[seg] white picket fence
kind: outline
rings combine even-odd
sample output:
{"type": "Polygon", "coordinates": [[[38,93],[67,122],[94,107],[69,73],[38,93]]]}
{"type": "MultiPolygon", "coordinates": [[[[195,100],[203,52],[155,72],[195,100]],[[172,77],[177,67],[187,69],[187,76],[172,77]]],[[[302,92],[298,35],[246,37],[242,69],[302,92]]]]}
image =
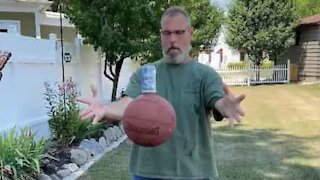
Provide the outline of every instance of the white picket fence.
{"type": "Polygon", "coordinates": [[[223,82],[227,84],[228,85],[246,85],[248,86],[258,84],[268,84],[285,83],[289,83],[290,81],[290,59],[289,61],[288,59],[287,64],[283,64],[275,65],[271,68],[263,68],[252,65],[248,65],[247,67],[243,68],[232,68],[224,67],[216,68],[215,70],[219,73],[222,78],[223,82]]]}

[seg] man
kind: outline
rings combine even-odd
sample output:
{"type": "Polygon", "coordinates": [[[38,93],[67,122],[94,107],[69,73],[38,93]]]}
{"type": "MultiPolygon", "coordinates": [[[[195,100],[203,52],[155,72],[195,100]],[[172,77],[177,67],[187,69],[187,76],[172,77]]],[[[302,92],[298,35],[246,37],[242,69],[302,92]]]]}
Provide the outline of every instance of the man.
{"type": "MultiPolygon", "coordinates": [[[[235,98],[223,84],[218,74],[211,68],[201,64],[190,57],[191,44],[193,31],[191,25],[190,19],[187,13],[179,7],[171,7],[163,15],[161,21],[161,40],[164,58],[154,64],[156,68],[157,76],[157,93],[168,100],[173,106],[177,115],[177,125],[173,136],[165,143],[159,146],[150,148],[143,147],[133,144],[130,163],[130,169],[134,180],[184,179],[182,180],[195,179],[212,179],[217,175],[215,167],[214,156],[212,152],[212,143],[210,123],[208,119],[208,112],[213,111],[215,115],[221,116],[229,118],[231,124],[240,120],[244,113],[240,106],[240,102],[244,99],[244,95],[235,98]]],[[[78,101],[90,105],[80,115],[82,119],[93,118],[94,123],[102,119],[114,121],[120,121],[126,107],[133,99],[141,94],[139,74],[139,69],[131,78],[125,93],[126,96],[115,102],[105,105],[98,102],[96,89],[92,87],[93,99],[78,98],[78,101]]]]}

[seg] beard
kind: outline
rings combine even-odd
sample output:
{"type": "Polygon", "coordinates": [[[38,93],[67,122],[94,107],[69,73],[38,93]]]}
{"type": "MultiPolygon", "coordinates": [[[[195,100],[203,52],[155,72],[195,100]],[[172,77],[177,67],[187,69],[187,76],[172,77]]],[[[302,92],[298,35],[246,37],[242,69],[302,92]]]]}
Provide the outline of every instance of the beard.
{"type": "Polygon", "coordinates": [[[174,64],[180,64],[184,62],[188,57],[192,47],[190,45],[183,49],[181,49],[174,47],[171,46],[171,47],[164,49],[166,48],[162,48],[162,52],[164,57],[164,61],[167,63],[174,64]],[[175,50],[180,51],[175,55],[170,55],[169,52],[171,50],[175,50]]]}

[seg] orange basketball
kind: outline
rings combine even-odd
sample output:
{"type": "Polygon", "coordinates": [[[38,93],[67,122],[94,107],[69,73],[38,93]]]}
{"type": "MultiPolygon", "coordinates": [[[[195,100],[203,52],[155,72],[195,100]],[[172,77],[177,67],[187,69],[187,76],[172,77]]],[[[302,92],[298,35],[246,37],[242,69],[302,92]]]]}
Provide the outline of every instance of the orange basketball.
{"type": "Polygon", "coordinates": [[[162,144],[168,140],[172,135],[174,131],[176,124],[176,115],[174,110],[171,104],[165,99],[161,97],[156,94],[144,94],[133,100],[125,110],[123,118],[123,124],[124,130],[129,138],[135,143],[142,146],[149,147],[153,147],[162,144]]]}

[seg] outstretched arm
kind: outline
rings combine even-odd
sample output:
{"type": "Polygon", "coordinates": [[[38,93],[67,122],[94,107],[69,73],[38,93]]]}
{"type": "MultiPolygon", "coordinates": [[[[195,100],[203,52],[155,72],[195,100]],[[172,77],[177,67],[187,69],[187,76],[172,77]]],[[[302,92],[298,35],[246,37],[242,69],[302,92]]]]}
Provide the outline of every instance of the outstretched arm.
{"type": "Polygon", "coordinates": [[[241,95],[237,97],[234,96],[231,92],[227,85],[223,84],[223,89],[225,93],[224,97],[218,100],[215,104],[215,109],[219,111],[223,117],[228,118],[232,127],[235,122],[240,122],[241,120],[241,116],[242,118],[245,114],[243,110],[240,105],[241,102],[245,99],[245,95],[241,95]]]}
{"type": "Polygon", "coordinates": [[[124,111],[127,106],[132,100],[132,98],[125,96],[127,97],[123,97],[118,101],[112,102],[108,104],[104,104],[100,101],[98,96],[97,95],[97,88],[91,85],[91,89],[93,96],[92,98],[86,98],[80,97],[76,98],[77,101],[88,105],[85,109],[80,112],[80,118],[82,119],[86,119],[93,118],[93,124],[94,124],[102,120],[109,121],[107,122],[121,121],[124,113],[124,111]]]}

